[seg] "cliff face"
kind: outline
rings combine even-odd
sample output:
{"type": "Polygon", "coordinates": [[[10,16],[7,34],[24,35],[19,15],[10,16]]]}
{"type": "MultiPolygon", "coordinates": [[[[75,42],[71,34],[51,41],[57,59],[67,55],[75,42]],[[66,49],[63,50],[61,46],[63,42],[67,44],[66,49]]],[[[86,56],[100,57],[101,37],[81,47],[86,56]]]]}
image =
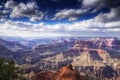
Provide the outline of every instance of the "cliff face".
{"type": "Polygon", "coordinates": [[[74,58],[72,63],[74,67],[75,66],[80,66],[78,67],[83,66],[91,66],[104,67],[105,65],[106,64],[110,64],[108,65],[113,64],[113,66],[117,64],[118,66],[120,64],[119,61],[119,59],[115,58],[117,59],[112,58],[110,54],[106,51],[101,49],[89,49],[88,51],[84,52],[81,53],[78,57],[74,58]]]}
{"type": "Polygon", "coordinates": [[[56,78],[56,80],[81,80],[81,78],[79,72],[75,70],[74,71],[71,64],[66,66],[61,68],[58,72],[56,78]]]}
{"type": "Polygon", "coordinates": [[[50,72],[44,72],[36,75],[31,79],[29,80],[57,80],[55,79],[56,73],[50,72]]]}
{"type": "Polygon", "coordinates": [[[11,54],[13,52],[9,50],[5,47],[0,44],[0,57],[2,57],[9,58],[14,56],[11,54]]]}
{"type": "Polygon", "coordinates": [[[95,44],[100,48],[109,48],[120,49],[120,39],[116,38],[95,38],[97,39],[94,38],[90,40],[88,40],[95,44]]]}
{"type": "Polygon", "coordinates": [[[0,38],[0,45],[1,45],[14,52],[18,50],[20,50],[26,47],[17,42],[9,41],[4,40],[0,38]]]}
{"type": "Polygon", "coordinates": [[[80,75],[79,72],[73,69],[71,64],[69,65],[65,66],[61,68],[58,72],[55,73],[51,72],[46,72],[38,74],[34,77],[35,78],[31,80],[82,80],[80,75]]]}

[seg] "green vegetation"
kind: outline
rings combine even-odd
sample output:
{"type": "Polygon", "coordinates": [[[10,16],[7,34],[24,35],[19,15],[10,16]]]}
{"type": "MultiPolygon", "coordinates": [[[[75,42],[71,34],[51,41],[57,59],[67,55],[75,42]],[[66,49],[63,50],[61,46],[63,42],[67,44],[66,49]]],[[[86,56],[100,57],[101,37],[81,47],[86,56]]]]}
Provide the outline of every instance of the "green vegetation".
{"type": "Polygon", "coordinates": [[[16,69],[14,63],[12,60],[9,60],[4,58],[0,58],[0,80],[16,80],[14,79],[18,77],[18,75],[16,71],[17,67],[16,69]]]}

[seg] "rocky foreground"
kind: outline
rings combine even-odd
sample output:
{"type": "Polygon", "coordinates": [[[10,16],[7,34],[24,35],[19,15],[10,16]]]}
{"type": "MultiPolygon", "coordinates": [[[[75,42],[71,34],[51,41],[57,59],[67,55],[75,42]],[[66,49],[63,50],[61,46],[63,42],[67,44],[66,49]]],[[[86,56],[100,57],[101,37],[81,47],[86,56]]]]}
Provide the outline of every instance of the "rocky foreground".
{"type": "MultiPolygon", "coordinates": [[[[81,76],[80,77],[80,73],[76,70],[73,69],[71,64],[68,65],[63,67],[58,71],[56,72],[44,72],[36,74],[37,75],[30,76],[31,78],[31,80],[83,80],[81,76]]],[[[31,73],[31,75],[32,75],[32,74],[31,73]]]]}
{"type": "MultiPolygon", "coordinates": [[[[100,74],[101,78],[95,78],[95,76],[93,77],[92,75],[90,76],[86,74],[84,74],[84,75],[78,72],[78,71],[72,68],[74,67],[70,64],[61,68],[56,72],[52,72],[48,71],[49,72],[43,72],[35,74],[36,73],[32,72],[30,74],[30,78],[29,76],[30,80],[120,80],[120,77],[117,77],[109,78],[112,77],[112,75],[108,75],[110,73],[108,69],[107,73],[103,73],[105,74],[109,76],[111,76],[107,78],[106,76],[106,78],[102,78],[102,74],[101,76],[100,74]]],[[[101,70],[97,71],[95,71],[99,73],[100,71],[101,70]]],[[[111,68],[107,67],[105,67],[109,69],[111,68]]]]}

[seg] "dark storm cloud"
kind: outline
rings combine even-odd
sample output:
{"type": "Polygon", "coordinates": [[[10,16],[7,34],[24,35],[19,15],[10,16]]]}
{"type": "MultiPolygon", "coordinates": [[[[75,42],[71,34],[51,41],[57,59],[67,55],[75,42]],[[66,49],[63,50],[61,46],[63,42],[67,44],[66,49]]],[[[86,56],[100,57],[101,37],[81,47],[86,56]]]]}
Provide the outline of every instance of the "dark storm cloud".
{"type": "MultiPolygon", "coordinates": [[[[119,7],[120,5],[120,0],[78,0],[78,2],[77,2],[80,6],[74,9],[63,9],[58,11],[60,12],[55,13],[55,19],[62,19],[67,18],[69,22],[70,21],[73,21],[78,19],[82,16],[86,14],[90,14],[90,13],[92,14],[97,12],[98,11],[102,10],[103,8],[107,8],[110,12],[107,14],[102,13],[104,14],[102,14],[98,13],[98,19],[99,17],[98,21],[103,21],[103,22],[107,21],[106,22],[114,20],[115,21],[120,19],[119,15],[120,13],[119,7]],[[88,11],[85,10],[87,9],[88,11]]],[[[69,0],[74,2],[76,1],[74,0],[69,0]]],[[[70,3],[65,3],[68,4],[70,3]]],[[[62,4],[61,5],[62,7],[62,4]]]]}
{"type": "Polygon", "coordinates": [[[88,7],[92,9],[91,14],[96,13],[98,11],[103,10],[101,9],[106,8],[110,11],[109,12],[105,13],[99,13],[97,14],[99,15],[95,16],[95,20],[97,21],[104,22],[116,21],[120,20],[120,0],[82,0],[82,3],[81,4],[83,8],[88,8],[88,7]]]}
{"type": "MultiPolygon", "coordinates": [[[[29,0],[25,2],[26,1],[20,2],[21,1],[23,0],[20,0],[19,3],[17,0],[10,0],[6,2],[4,6],[6,8],[11,8],[12,10],[12,12],[10,12],[10,17],[13,18],[27,17],[28,18],[32,21],[35,21],[40,20],[47,16],[51,18],[53,17],[57,19],[62,19],[67,18],[69,22],[70,21],[73,21],[78,19],[82,16],[86,14],[95,13],[101,9],[106,7],[110,9],[117,8],[120,3],[120,0],[33,0],[31,3],[29,0]],[[47,14],[42,14],[45,13],[47,14]],[[90,10],[91,9],[93,10],[90,10]]],[[[114,13],[114,18],[118,18],[116,19],[119,20],[119,12],[120,11],[116,10],[112,13],[114,13]]],[[[108,18],[108,17],[104,15],[103,17],[108,18]]],[[[110,19],[108,20],[112,20],[114,19],[110,19]]],[[[53,19],[48,19],[51,20],[53,19]]],[[[1,14],[2,16],[2,13],[1,14]]]]}
{"type": "Polygon", "coordinates": [[[108,19],[113,21],[118,20],[120,20],[120,7],[116,7],[118,8],[112,8],[110,14],[109,16],[108,14],[108,19]]]}
{"type": "Polygon", "coordinates": [[[120,19],[120,7],[116,7],[118,8],[111,8],[110,12],[108,13],[101,13],[97,15],[99,16],[96,16],[94,20],[97,21],[101,22],[105,22],[106,24],[106,22],[115,21],[119,21],[120,19]]]}
{"type": "Polygon", "coordinates": [[[107,7],[108,8],[114,8],[120,6],[120,0],[83,0],[82,2],[82,6],[85,7],[90,7],[95,9],[99,9],[107,7]]]}
{"type": "Polygon", "coordinates": [[[119,6],[120,6],[120,0],[103,0],[105,1],[104,5],[107,7],[112,8],[119,6]]]}

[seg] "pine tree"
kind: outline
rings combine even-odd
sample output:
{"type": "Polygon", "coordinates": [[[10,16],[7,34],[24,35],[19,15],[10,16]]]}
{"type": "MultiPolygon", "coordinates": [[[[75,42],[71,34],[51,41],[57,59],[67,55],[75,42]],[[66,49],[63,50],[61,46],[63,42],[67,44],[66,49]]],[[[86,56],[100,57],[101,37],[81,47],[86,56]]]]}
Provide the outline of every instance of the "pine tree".
{"type": "Polygon", "coordinates": [[[6,59],[4,58],[0,58],[0,80],[15,80],[13,79],[17,78],[17,74],[16,69],[18,68],[15,68],[14,62],[11,60],[6,59]]]}

